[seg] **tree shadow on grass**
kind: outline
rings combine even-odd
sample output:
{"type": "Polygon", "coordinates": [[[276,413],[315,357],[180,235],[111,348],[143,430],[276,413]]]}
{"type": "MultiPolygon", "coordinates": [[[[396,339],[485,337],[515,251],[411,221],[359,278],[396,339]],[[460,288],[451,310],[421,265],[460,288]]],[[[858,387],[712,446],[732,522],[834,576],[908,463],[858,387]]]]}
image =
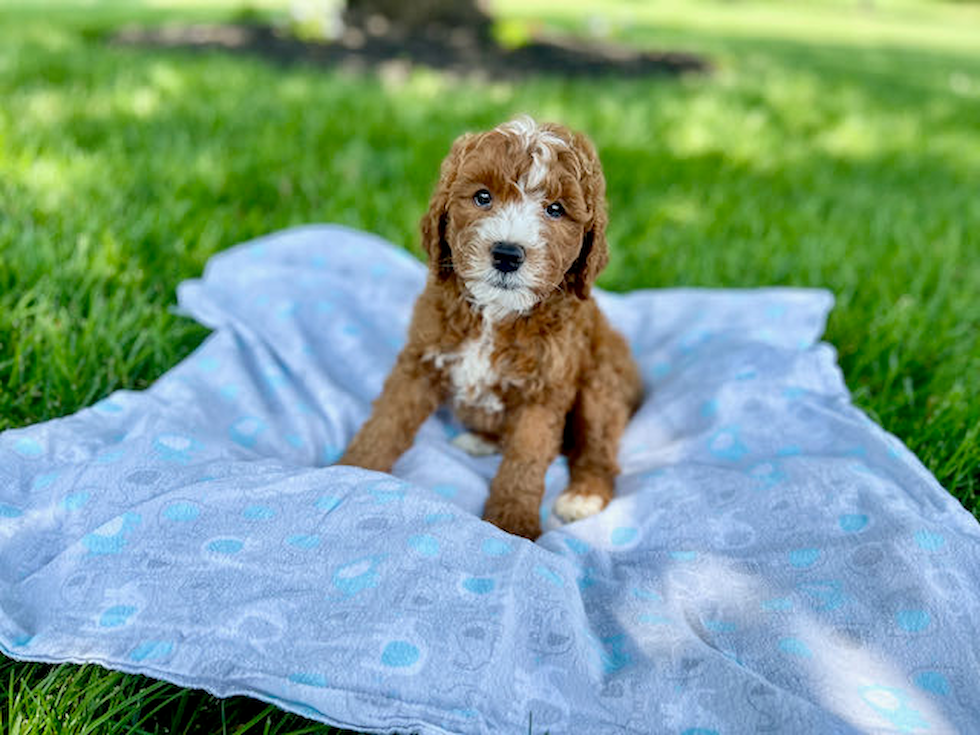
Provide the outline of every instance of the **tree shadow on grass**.
{"type": "Polygon", "coordinates": [[[640,77],[710,71],[710,65],[703,57],[687,52],[638,51],[624,46],[588,42],[572,37],[536,40],[511,50],[484,40],[462,28],[452,30],[440,29],[409,33],[387,32],[373,34],[356,31],[331,42],[305,41],[269,25],[234,23],[217,25],[174,25],[156,28],[132,27],[123,29],[110,38],[116,44],[208,51],[220,50],[253,55],[283,64],[301,63],[365,71],[421,66],[462,76],[475,76],[491,79],[518,80],[533,75],[556,75],[566,77],[640,77]]]}

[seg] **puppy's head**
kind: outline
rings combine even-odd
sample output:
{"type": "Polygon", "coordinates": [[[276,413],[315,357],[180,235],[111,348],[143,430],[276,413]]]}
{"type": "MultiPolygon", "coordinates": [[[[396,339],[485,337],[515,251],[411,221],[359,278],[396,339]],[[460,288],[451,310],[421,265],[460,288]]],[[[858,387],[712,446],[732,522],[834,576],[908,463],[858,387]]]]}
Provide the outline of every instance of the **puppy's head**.
{"type": "Polygon", "coordinates": [[[537,124],[528,117],[522,117],[484,133],[464,135],[457,139],[442,166],[440,179],[422,223],[423,244],[429,256],[431,270],[437,279],[458,278],[470,302],[492,319],[524,313],[556,290],[565,290],[583,299],[589,296],[591,285],[609,258],[606,240],[605,182],[595,150],[586,137],[557,124],[537,124]]]}

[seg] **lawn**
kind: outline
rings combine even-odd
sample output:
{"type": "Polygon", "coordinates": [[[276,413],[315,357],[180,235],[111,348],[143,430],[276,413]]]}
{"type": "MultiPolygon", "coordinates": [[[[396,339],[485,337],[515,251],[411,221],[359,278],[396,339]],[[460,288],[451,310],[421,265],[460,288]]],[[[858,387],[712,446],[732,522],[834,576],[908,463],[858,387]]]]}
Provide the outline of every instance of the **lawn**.
{"type": "MultiPolygon", "coordinates": [[[[418,69],[406,79],[269,63],[256,57],[113,46],[105,34],[128,22],[226,18],[238,12],[233,2],[111,2],[75,8],[27,1],[0,6],[0,431],[74,412],[119,388],[144,388],[196,347],[206,331],[171,313],[177,282],[198,275],[210,254],[245,239],[299,222],[334,221],[374,231],[419,254],[416,227],[450,140],[464,129],[488,127],[520,111],[563,121],[592,135],[603,158],[609,185],[613,258],[600,284],[613,290],[686,285],[744,287],[776,284],[827,287],[838,299],[825,338],[839,350],[840,365],[857,404],[908,445],[964,505],[980,518],[980,196],[980,6],[908,0],[783,5],[763,2],[630,2],[501,0],[496,5],[510,23],[580,32],[590,27],[631,45],[704,52],[716,66],[712,75],[640,80],[576,80],[548,78],[474,83],[418,69]]],[[[1,661],[0,729],[15,732],[303,732],[311,723],[248,700],[226,700],[92,667],[28,665],[1,661]]],[[[257,12],[274,12],[285,3],[266,0],[257,12]]]]}

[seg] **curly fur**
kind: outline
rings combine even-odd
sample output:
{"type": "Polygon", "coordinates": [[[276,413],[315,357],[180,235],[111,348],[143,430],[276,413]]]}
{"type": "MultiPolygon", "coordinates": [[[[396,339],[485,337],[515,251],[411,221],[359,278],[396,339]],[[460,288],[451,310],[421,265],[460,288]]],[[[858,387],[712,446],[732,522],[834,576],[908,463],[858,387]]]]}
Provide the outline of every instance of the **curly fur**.
{"type": "Polygon", "coordinates": [[[443,402],[449,402],[459,419],[483,440],[470,446],[500,446],[504,455],[484,509],[484,518],[507,531],[534,539],[540,534],[539,511],[546,469],[561,451],[569,456],[570,484],[554,506],[557,514],[571,521],[603,509],[613,496],[619,439],[641,396],[641,382],[627,343],[609,325],[591,295],[591,286],[607,262],[605,183],[598,157],[589,139],[558,124],[537,124],[526,116],[483,133],[461,135],[442,164],[440,179],[421,223],[422,242],[429,259],[429,278],[415,305],[407,342],[368,419],[351,443],[340,462],[387,472],[412,442],[419,425],[443,402]],[[521,245],[526,259],[513,274],[494,270],[489,249],[500,239],[521,245]],[[473,195],[484,188],[493,196],[490,206],[478,206],[473,195]],[[558,201],[565,210],[561,217],[549,217],[545,208],[558,201]]]}

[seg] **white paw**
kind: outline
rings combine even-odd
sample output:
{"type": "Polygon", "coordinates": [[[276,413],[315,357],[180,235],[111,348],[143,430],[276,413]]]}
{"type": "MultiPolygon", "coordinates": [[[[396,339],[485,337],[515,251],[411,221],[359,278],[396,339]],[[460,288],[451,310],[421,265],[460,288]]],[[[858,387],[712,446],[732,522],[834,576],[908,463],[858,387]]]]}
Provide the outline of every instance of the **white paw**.
{"type": "Polygon", "coordinates": [[[554,513],[566,522],[573,522],[597,514],[604,508],[606,504],[603,498],[597,495],[587,495],[563,493],[559,496],[554,505],[554,513]]]}
{"type": "Polygon", "coordinates": [[[488,456],[496,453],[500,450],[495,443],[491,442],[476,434],[467,432],[459,435],[452,439],[451,444],[473,456],[488,456]]]}

